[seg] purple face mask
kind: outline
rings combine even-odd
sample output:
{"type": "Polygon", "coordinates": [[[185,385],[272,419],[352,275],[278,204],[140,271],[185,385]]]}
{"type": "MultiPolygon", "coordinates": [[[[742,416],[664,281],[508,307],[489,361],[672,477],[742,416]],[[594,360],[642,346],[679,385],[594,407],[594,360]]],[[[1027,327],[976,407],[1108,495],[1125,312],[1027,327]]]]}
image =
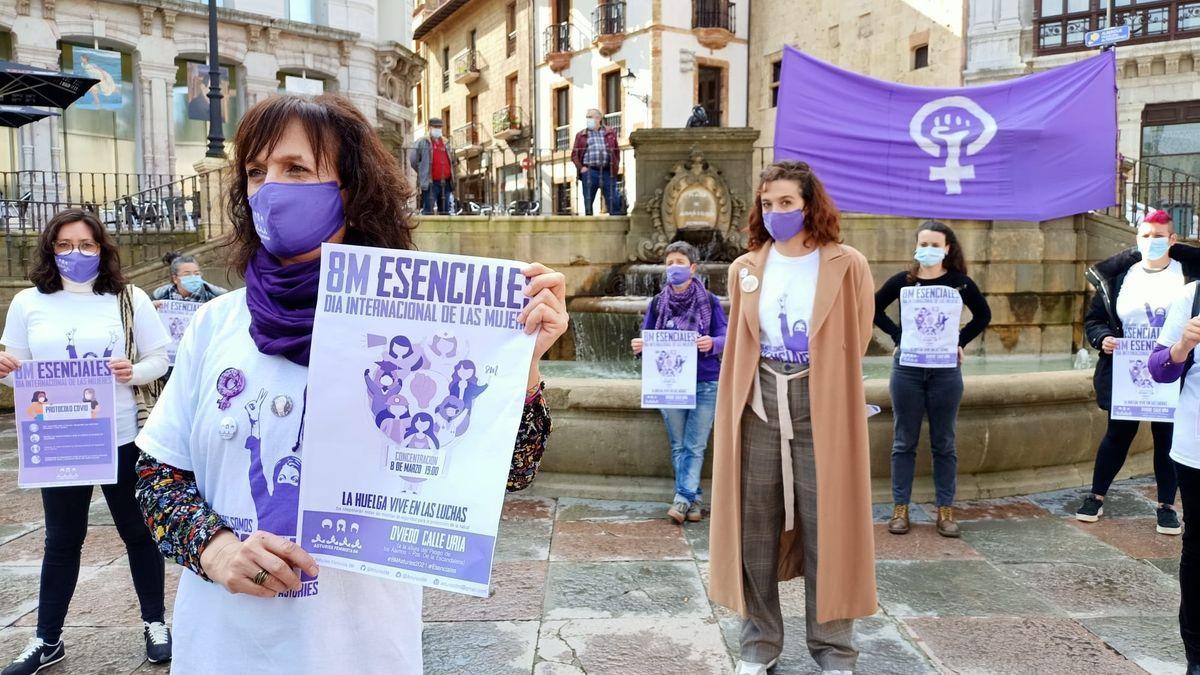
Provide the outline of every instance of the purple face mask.
{"type": "Polygon", "coordinates": [[[804,228],[804,217],[803,208],[787,212],[763,212],[763,224],[774,241],[781,242],[786,241],[798,235],[804,228]]]}
{"type": "Polygon", "coordinates": [[[682,285],[691,279],[692,275],[690,266],[678,265],[672,265],[667,268],[665,275],[667,282],[673,286],[678,286],[682,285]]]}
{"type": "Polygon", "coordinates": [[[344,225],[344,210],[337,182],[319,183],[266,183],[249,199],[254,225],[263,247],[277,258],[292,258],[316,249],[344,225]]]}
{"type": "Polygon", "coordinates": [[[55,255],[55,262],[62,276],[76,283],[83,283],[94,279],[98,274],[100,263],[100,255],[88,256],[78,251],[73,251],[64,255],[55,255]]]}

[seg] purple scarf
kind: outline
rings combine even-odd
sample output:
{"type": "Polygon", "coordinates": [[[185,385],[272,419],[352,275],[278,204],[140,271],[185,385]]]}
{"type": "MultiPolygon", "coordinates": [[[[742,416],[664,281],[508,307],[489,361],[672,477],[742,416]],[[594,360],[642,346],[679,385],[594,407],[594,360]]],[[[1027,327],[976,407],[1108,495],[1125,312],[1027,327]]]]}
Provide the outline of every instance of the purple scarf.
{"type": "Polygon", "coordinates": [[[246,300],[251,317],[250,334],[260,352],[269,355],[280,355],[297,364],[308,368],[313,326],[319,286],[321,259],[286,266],[261,247],[246,269],[246,300]]]}
{"type": "Polygon", "coordinates": [[[656,309],[657,313],[655,330],[671,330],[694,331],[702,335],[707,335],[710,329],[712,316],[709,294],[698,278],[693,277],[687,288],[682,292],[676,292],[670,284],[666,285],[659,295],[656,309]]]}

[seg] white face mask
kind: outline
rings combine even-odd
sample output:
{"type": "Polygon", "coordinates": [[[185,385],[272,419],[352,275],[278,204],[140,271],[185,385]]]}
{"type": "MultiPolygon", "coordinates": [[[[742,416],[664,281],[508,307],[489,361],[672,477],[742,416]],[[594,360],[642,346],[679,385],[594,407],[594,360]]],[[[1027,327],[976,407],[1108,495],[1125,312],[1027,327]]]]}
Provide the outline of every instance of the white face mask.
{"type": "Polygon", "coordinates": [[[434,128],[430,130],[430,136],[434,139],[438,139],[442,137],[442,130],[439,128],[434,128]]]}
{"type": "Polygon", "coordinates": [[[598,122],[593,118],[587,118],[587,128],[590,130],[597,130],[599,126],[598,122]]]}

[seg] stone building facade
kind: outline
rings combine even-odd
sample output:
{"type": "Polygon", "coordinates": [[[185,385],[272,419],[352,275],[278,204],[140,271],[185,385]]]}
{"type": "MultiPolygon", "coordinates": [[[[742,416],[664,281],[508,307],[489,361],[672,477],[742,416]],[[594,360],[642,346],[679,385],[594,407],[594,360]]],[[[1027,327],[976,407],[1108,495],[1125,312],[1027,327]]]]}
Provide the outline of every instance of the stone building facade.
{"type": "Polygon", "coordinates": [[[808,0],[800,4],[792,0],[754,0],[750,7],[750,61],[748,106],[750,125],[761,130],[760,145],[772,147],[776,114],[775,98],[779,80],[783,44],[792,45],[814,56],[854,72],[884,80],[922,86],[952,87],[961,85],[964,60],[964,0],[808,0]]]}
{"type": "MultiPolygon", "coordinates": [[[[167,176],[190,174],[207,147],[207,94],[208,4],[197,0],[12,0],[0,4],[0,58],[55,69],[99,68],[105,71],[105,82],[58,118],[43,120],[7,134],[0,132],[0,171],[92,172],[167,176]]],[[[242,113],[251,105],[278,92],[304,93],[337,92],[351,99],[394,146],[412,136],[412,88],[424,63],[408,49],[411,11],[407,0],[220,0],[218,12],[219,56],[224,76],[225,136],[228,142],[242,113]]]]}
{"type": "MultiPolygon", "coordinates": [[[[1138,159],[1192,176],[1200,176],[1200,1],[1159,0],[1131,2],[1124,0],[1116,3],[1117,14],[1112,24],[1130,24],[1133,38],[1116,46],[1117,61],[1119,148],[1125,159],[1138,159]]],[[[1085,31],[1103,27],[1107,2],[1099,0],[970,0],[965,79],[968,84],[992,82],[1065,64],[1097,53],[1082,44],[1085,31]]]]}
{"type": "Polygon", "coordinates": [[[632,203],[635,165],[629,142],[629,132],[640,128],[685,126],[695,104],[702,103],[718,126],[746,126],[746,77],[750,3],[719,0],[430,0],[418,7],[414,35],[417,51],[429,64],[418,95],[418,124],[432,116],[448,118],[451,137],[466,161],[459,198],[498,203],[502,197],[517,196],[541,201],[543,213],[582,213],[579,184],[569,158],[573,135],[584,127],[587,109],[598,108],[617,131],[624,159],[619,183],[632,203]]]}

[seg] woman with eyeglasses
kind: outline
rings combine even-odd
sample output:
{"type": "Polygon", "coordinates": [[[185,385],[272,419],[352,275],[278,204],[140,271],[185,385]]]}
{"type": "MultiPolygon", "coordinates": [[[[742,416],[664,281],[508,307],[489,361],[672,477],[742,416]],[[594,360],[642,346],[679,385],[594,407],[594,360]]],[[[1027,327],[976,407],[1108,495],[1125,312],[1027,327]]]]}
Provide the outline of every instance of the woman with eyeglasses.
{"type": "MultiPolygon", "coordinates": [[[[164,589],[165,565],[133,495],[137,479],[134,466],[139,454],[133,442],[139,430],[134,386],[150,383],[167,372],[169,337],[146,294],[128,283],[122,274],[117,244],[90,212],[71,208],[55,215],[41,234],[30,280],[35,286],[19,292],[10,304],[2,339],[6,351],[0,352],[0,377],[11,386],[11,374],[24,360],[107,359],[116,379],[116,433],[118,448],[118,482],[101,486],[115,525],[126,547],[131,574],[140,605],[147,658],[153,663],[171,660],[171,635],[165,623],[164,589]],[[129,293],[133,308],[133,350],[127,348],[120,307],[122,295],[129,293]],[[131,352],[138,356],[132,361],[126,356],[131,352]]],[[[93,488],[87,485],[41,489],[45,520],[45,547],[41,571],[37,631],[23,652],[3,671],[3,675],[29,675],[65,658],[63,625],[79,574],[93,488]]]]}
{"type": "Polygon", "coordinates": [[[156,289],[152,295],[155,307],[159,307],[164,301],[175,300],[192,302],[202,304],[228,292],[228,290],[204,280],[198,261],[194,256],[170,252],[164,256],[163,261],[170,268],[171,282],[156,289]]]}

